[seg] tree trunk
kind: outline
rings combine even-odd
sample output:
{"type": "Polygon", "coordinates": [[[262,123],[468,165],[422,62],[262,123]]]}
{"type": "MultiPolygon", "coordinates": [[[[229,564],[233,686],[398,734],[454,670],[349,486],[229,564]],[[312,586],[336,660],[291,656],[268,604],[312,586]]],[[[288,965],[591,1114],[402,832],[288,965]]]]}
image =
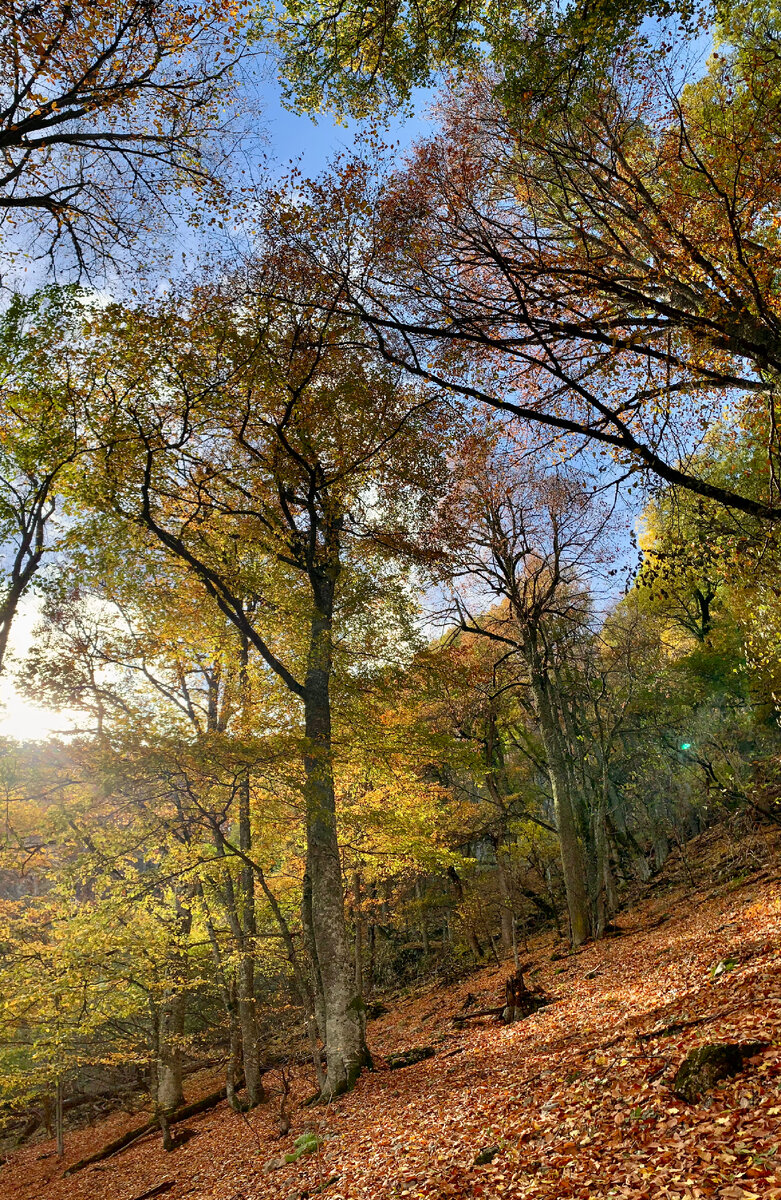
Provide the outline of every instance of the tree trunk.
{"type": "MultiPolygon", "coordinates": [[[[239,1023],[241,1028],[244,1070],[247,1104],[252,1109],[265,1100],[258,1044],[259,1040],[256,1013],[255,988],[255,953],[256,925],[254,895],[254,877],[251,865],[242,859],[239,881],[240,894],[239,899],[241,927],[241,955],[237,972],[239,1023]]],[[[251,851],[250,779],[248,769],[241,779],[239,790],[239,847],[246,855],[251,851]]]]}
{"type": "Polygon", "coordinates": [[[326,1035],[326,1026],[325,1003],[322,979],[315,940],[312,904],[312,886],[310,873],[306,871],[303,879],[301,913],[303,934],[306,948],[312,967],[315,1013],[318,1031],[321,1040],[325,1045],[326,1035]]]}
{"type": "Polygon", "coordinates": [[[229,1023],[229,1058],[226,1068],[226,1097],[231,1108],[238,1111],[241,1107],[237,1094],[237,1089],[240,1072],[240,1064],[242,1056],[241,1033],[237,1016],[237,1008],[236,983],[234,977],[228,986],[228,994],[226,1000],[226,1007],[229,1023]]]}
{"type": "Polygon", "coordinates": [[[513,949],[514,932],[514,913],[512,903],[512,897],[507,872],[506,857],[503,847],[499,846],[496,851],[497,857],[497,878],[498,888],[501,900],[500,916],[501,924],[501,940],[503,949],[507,952],[513,949]]]}
{"type": "Polygon", "coordinates": [[[237,991],[234,971],[227,971],[202,884],[198,882],[197,888],[204,910],[207,929],[214,963],[229,1027],[229,1058],[226,1068],[226,1097],[231,1107],[236,1110],[240,1107],[236,1092],[240,1070],[241,1050],[241,1037],[238,1019],[237,991]]]}
{"type": "Polygon", "coordinates": [[[307,869],[311,880],[312,922],[316,952],[322,980],[325,1014],[327,1073],[323,1098],[327,1099],[351,1088],[359,1075],[363,1056],[360,999],[357,995],[345,921],[342,876],[336,819],[331,736],[330,682],[332,658],[331,631],[334,585],[330,579],[319,578],[312,621],[304,698],[306,744],[304,758],[307,829],[307,869]]]}
{"type": "Polygon", "coordinates": [[[363,932],[361,908],[361,879],[360,872],[355,871],[354,876],[354,900],[353,911],[355,936],[354,945],[354,962],[355,966],[354,973],[356,994],[361,998],[363,993],[363,932]]]}
{"type": "Polygon", "coordinates": [[[527,647],[527,660],[530,664],[531,685],[536,705],[541,737],[545,751],[553,798],[570,923],[572,944],[576,947],[588,939],[590,929],[588,894],[581,848],[577,836],[576,820],[568,785],[568,772],[561,744],[560,733],[550,698],[547,679],[535,647],[527,647]]]}
{"type": "Polygon", "coordinates": [[[608,885],[609,873],[609,860],[607,836],[607,821],[608,787],[607,764],[603,749],[602,760],[601,785],[592,816],[592,838],[595,860],[595,888],[593,922],[594,938],[602,938],[609,915],[608,885]]]}
{"type": "Polygon", "coordinates": [[[307,983],[288,923],[273,892],[270,887],[260,866],[256,864],[254,868],[280,930],[294,978],[294,983],[304,1010],[306,1028],[319,1090],[323,1090],[325,1079],[322,1070],[320,1048],[318,1042],[315,1008],[315,999],[307,983]]]}
{"type": "Polygon", "coordinates": [[[422,885],[419,879],[415,883],[415,895],[419,905],[421,941],[424,955],[428,956],[430,952],[428,924],[425,906],[425,899],[422,885]]]}
{"type": "Polygon", "coordinates": [[[176,940],[172,948],[166,984],[156,1020],[156,1057],[154,1075],[155,1086],[154,1095],[156,1112],[163,1135],[164,1148],[168,1150],[172,1148],[168,1119],[172,1113],[183,1105],[182,1078],[182,1049],[184,1037],[187,1002],[186,982],[187,974],[186,943],[192,923],[192,913],[177,902],[177,921],[176,940]]]}
{"type": "MultiPolygon", "coordinates": [[[[468,944],[473,954],[478,961],[483,960],[484,954],[475,930],[471,922],[461,913],[468,944]]],[[[459,904],[462,908],[465,898],[465,892],[463,884],[455,869],[451,864],[446,871],[455,888],[459,904]]]]}
{"type": "Polygon", "coordinates": [[[376,909],[376,886],[372,883],[369,894],[372,902],[371,909],[371,919],[369,923],[367,939],[368,943],[368,988],[370,993],[374,991],[375,984],[376,962],[376,925],[375,921],[376,909]]]}
{"type": "MultiPolygon", "coordinates": [[[[256,924],[254,885],[254,872],[249,858],[252,848],[251,803],[251,788],[250,769],[242,770],[239,786],[239,849],[248,857],[242,859],[239,875],[239,915],[241,930],[241,955],[238,970],[238,997],[239,1019],[242,1037],[243,1063],[248,1108],[254,1108],[265,1100],[260,1063],[255,993],[255,949],[257,929],[256,924]]],[[[247,638],[243,635],[240,662],[240,686],[242,733],[248,731],[250,701],[248,667],[249,647],[247,638]]]]}
{"type": "Polygon", "coordinates": [[[58,1077],[56,1082],[55,1111],[56,1151],[59,1158],[64,1157],[64,1114],[63,1103],[64,1091],[62,1078],[58,1077]]]}
{"type": "Polygon", "coordinates": [[[178,988],[164,997],[160,1012],[156,1099],[159,1109],[163,1112],[170,1112],[183,1105],[181,1044],[184,1034],[186,1007],[186,997],[182,989],[178,988]]]}
{"type": "Polygon", "coordinates": [[[160,1009],[156,1073],[155,1105],[163,1136],[164,1148],[169,1151],[172,1147],[168,1119],[172,1113],[183,1105],[181,1044],[184,1032],[186,1009],[186,995],[179,985],[165,995],[160,1009]]]}

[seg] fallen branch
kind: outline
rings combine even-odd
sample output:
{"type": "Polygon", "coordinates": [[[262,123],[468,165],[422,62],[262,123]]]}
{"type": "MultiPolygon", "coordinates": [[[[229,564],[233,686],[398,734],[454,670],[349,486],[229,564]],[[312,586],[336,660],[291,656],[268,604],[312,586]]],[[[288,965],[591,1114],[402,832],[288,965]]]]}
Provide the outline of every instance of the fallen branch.
{"type": "MultiPolygon", "coordinates": [[[[147,1134],[159,1129],[158,1118],[153,1118],[104,1146],[101,1150],[76,1162],[64,1172],[64,1176],[68,1176],[94,1163],[99,1162],[114,1155],[147,1134]]],[[[179,1123],[208,1110],[228,1097],[225,1087],[177,1110],[169,1117],[169,1124],[179,1123]]]]}
{"type": "Polygon", "coordinates": [[[697,1026],[711,1022],[721,1017],[730,1015],[739,1009],[741,1005],[735,1005],[695,1018],[672,1022],[666,1025],[657,1027],[649,1031],[634,1033],[635,1041],[644,1042],[659,1038],[670,1036],[697,1026]]]}
{"type": "Polygon", "coordinates": [[[153,1187],[133,1198],[133,1200],[152,1200],[152,1198],[171,1190],[176,1184],[176,1180],[167,1180],[160,1184],[153,1187]]]}
{"type": "Polygon", "coordinates": [[[502,1014],[504,1010],[504,1004],[496,1007],[453,1016],[452,1020],[454,1024],[459,1024],[464,1022],[470,1020],[487,1016],[497,1016],[502,1014]]]}

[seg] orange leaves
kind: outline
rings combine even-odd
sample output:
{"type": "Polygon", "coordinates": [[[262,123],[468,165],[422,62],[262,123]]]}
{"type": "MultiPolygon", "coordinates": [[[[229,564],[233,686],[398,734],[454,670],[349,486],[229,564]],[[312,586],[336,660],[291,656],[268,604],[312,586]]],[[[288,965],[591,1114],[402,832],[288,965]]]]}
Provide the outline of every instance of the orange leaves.
{"type": "MultiPolygon", "coordinates": [[[[87,1171],[64,1182],[38,1144],[23,1151],[0,1177],[1,1200],[44,1193],[48,1200],[92,1200],[97,1195],[132,1197],[176,1174],[170,1200],[268,1200],[314,1194],[321,1184],[338,1175],[325,1194],[336,1200],[474,1200],[781,1200],[781,1003],[772,987],[781,922],[778,882],[761,881],[722,895],[666,893],[662,906],[673,917],[656,927],[662,905],[651,901],[621,918],[623,935],[573,956],[566,978],[555,974],[550,934],[530,943],[530,954],[544,986],[557,994],[557,1003],[515,1026],[455,1029],[451,1020],[470,991],[482,1006],[494,1000],[510,967],[487,968],[448,990],[427,988],[398,1000],[390,1012],[368,1025],[368,1038],[376,1058],[425,1040],[437,1047],[436,1057],[394,1073],[379,1069],[363,1077],[355,1091],[322,1109],[294,1109],[293,1137],[311,1128],[323,1142],[319,1153],[266,1175],[263,1165],[279,1153],[272,1110],[263,1108],[247,1117],[260,1140],[261,1153],[241,1118],[224,1107],[193,1122],[194,1138],[176,1152],[176,1170],[153,1142],[142,1142],[109,1162],[103,1175],[87,1171]],[[761,1034],[775,1042],[761,1060],[693,1106],[673,1101],[667,1085],[672,1072],[686,1052],[703,1041],[753,1039],[761,1034]],[[707,968],[731,951],[744,964],[712,988],[707,968]],[[473,1166],[476,1152],[494,1144],[500,1151],[488,1165],[473,1166]]],[[[106,1127],[69,1135],[74,1159],[86,1144],[110,1139],[106,1127]]],[[[294,1082],[298,1102],[312,1089],[305,1071],[294,1082]]],[[[112,1130],[123,1118],[104,1123],[112,1130]]]]}

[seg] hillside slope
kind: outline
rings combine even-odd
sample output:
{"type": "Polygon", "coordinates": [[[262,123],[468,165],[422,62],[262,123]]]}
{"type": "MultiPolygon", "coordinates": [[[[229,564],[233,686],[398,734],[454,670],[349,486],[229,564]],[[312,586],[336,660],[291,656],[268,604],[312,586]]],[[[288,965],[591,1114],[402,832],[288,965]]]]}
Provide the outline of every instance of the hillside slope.
{"type": "MultiPolygon", "coordinates": [[[[561,958],[549,934],[529,944],[530,977],[557,1001],[511,1027],[476,1020],[460,1030],[451,1020],[472,996],[480,1007],[498,1004],[511,965],[483,969],[449,990],[433,986],[398,1002],[368,1029],[378,1069],[362,1078],[354,1092],[323,1108],[294,1108],[292,1133],[282,1142],[275,1135],[276,1100],[245,1118],[222,1105],[187,1123],[195,1135],[172,1154],[162,1153],[158,1134],[146,1138],[109,1160],[63,1179],[63,1168],[139,1122],[119,1113],[97,1126],[68,1134],[64,1164],[55,1159],[51,1142],[27,1146],[0,1167],[1,1200],[134,1200],[148,1194],[221,1200],[294,1200],[323,1193],[333,1200],[373,1200],[386,1197],[608,1198],[718,1197],[722,1200],[781,1200],[781,979],[778,956],[781,915],[777,837],[765,840],[770,854],[761,870],[724,882],[712,869],[722,850],[710,837],[700,849],[711,856],[701,887],[684,887],[668,872],[644,901],[619,917],[620,935],[561,958]],[[693,1106],[675,1099],[668,1085],[687,1051],[709,1041],[771,1041],[736,1077],[693,1106]],[[388,1071],[382,1056],[422,1043],[435,1046],[436,1056],[402,1070],[388,1071]],[[320,1150],[291,1164],[269,1170],[306,1129],[321,1138],[320,1150]],[[474,1157],[487,1147],[497,1150],[491,1162],[476,1167],[474,1157]]],[[[298,1102],[312,1090],[304,1071],[293,1083],[298,1102]]],[[[190,1097],[215,1085],[214,1079],[191,1081],[190,1097]]],[[[265,1080],[272,1092],[279,1084],[271,1071],[265,1080]]]]}

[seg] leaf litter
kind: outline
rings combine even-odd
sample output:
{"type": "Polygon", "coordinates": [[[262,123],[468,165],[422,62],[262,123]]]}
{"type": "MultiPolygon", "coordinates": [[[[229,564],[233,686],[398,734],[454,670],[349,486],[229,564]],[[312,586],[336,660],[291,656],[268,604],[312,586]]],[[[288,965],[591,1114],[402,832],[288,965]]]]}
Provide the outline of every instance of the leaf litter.
{"type": "MultiPolygon", "coordinates": [[[[504,1200],[666,1200],[781,1200],[781,981],[778,968],[781,898],[778,881],[766,878],[731,889],[650,899],[619,918],[622,933],[564,959],[565,971],[549,934],[528,943],[534,978],[557,1001],[515,1025],[479,1024],[461,1029],[451,1021],[468,1004],[495,1005],[512,966],[485,968],[444,992],[440,983],[398,1000],[368,1030],[378,1070],[364,1074],[353,1092],[323,1107],[301,1107],[312,1090],[311,1073],[301,1067],[294,1076],[291,1137],[277,1138],[274,1100],[243,1118],[224,1104],[187,1123],[194,1136],[172,1154],[163,1153],[158,1135],[150,1135],[113,1158],[63,1180],[66,1166],[132,1127],[139,1115],[116,1114],[87,1129],[68,1131],[64,1161],[54,1158],[52,1144],[37,1142],[18,1151],[0,1167],[0,1200],[135,1200],[159,1187],[170,1200],[302,1200],[322,1194],[333,1200],[500,1197],[504,1200]],[[712,1041],[770,1043],[739,1073],[692,1106],[674,1098],[669,1085],[689,1050],[712,1041]],[[388,1071],[386,1058],[423,1042],[434,1043],[436,1055],[400,1070],[388,1071]],[[289,1163],[283,1159],[305,1133],[316,1150],[289,1163]],[[498,1149],[480,1166],[481,1151],[498,1149]]],[[[188,1100],[220,1084],[213,1072],[192,1077],[188,1100]]],[[[273,1070],[265,1078],[271,1091],[276,1085],[273,1070]]]]}

